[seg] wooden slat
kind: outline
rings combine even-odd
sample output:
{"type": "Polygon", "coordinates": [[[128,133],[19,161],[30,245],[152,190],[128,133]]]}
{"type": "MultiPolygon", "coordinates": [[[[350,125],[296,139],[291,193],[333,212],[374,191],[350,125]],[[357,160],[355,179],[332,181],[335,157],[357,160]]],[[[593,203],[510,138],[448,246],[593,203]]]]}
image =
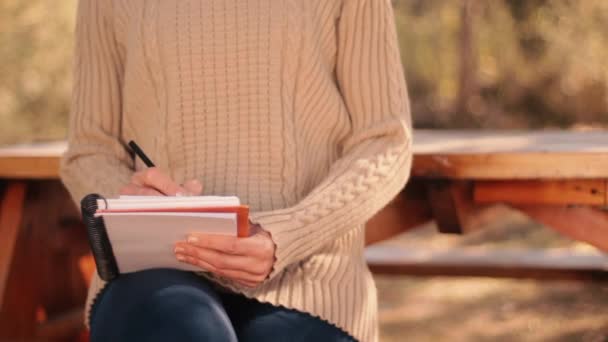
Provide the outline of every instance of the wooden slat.
{"type": "Polygon", "coordinates": [[[444,154],[440,153],[428,154],[416,154],[412,172],[414,176],[441,179],[473,179],[486,180],[519,179],[608,179],[608,153],[575,153],[510,153],[488,154],[444,154]]]}
{"type": "Polygon", "coordinates": [[[59,178],[59,157],[43,157],[34,156],[30,157],[8,157],[0,158],[0,178],[7,178],[40,179],[54,179],[59,178]]]}
{"type": "Polygon", "coordinates": [[[0,313],[3,309],[3,301],[13,259],[14,252],[16,245],[22,218],[26,188],[25,182],[9,182],[4,193],[0,206],[0,313]]]}
{"type": "Polygon", "coordinates": [[[66,150],[67,146],[66,141],[52,141],[50,142],[45,142],[26,144],[22,144],[0,147],[0,158],[13,157],[21,158],[24,157],[58,157],[66,150]]]}
{"type": "Polygon", "coordinates": [[[530,251],[526,250],[518,251],[511,250],[491,251],[475,251],[460,249],[441,251],[416,250],[411,248],[401,248],[394,246],[379,246],[370,246],[366,251],[366,257],[371,270],[377,274],[389,274],[423,276],[463,276],[513,278],[525,278],[551,280],[608,281],[608,257],[600,255],[587,255],[575,254],[565,251],[530,251]]]}
{"type": "Polygon", "coordinates": [[[608,132],[536,131],[482,131],[416,130],[415,135],[414,151],[416,156],[414,161],[413,174],[419,177],[461,179],[532,179],[579,178],[608,179],[608,132]]]}
{"type": "Polygon", "coordinates": [[[481,130],[416,130],[414,138],[415,142],[414,149],[417,154],[498,154],[507,153],[511,154],[528,153],[561,154],[566,153],[608,153],[608,131],[573,131],[557,130],[535,131],[481,130]]]}
{"type": "Polygon", "coordinates": [[[65,150],[67,146],[64,141],[57,141],[55,142],[16,145],[0,148],[0,178],[21,178],[38,179],[59,178],[59,160],[61,155],[65,150]]]}
{"type": "Polygon", "coordinates": [[[549,181],[533,180],[511,181],[481,181],[475,182],[474,189],[474,200],[478,203],[485,203],[502,202],[514,204],[565,205],[575,205],[608,206],[608,200],[607,193],[608,181],[604,180],[592,180],[576,179],[574,180],[559,180],[549,181]]]}
{"type": "MultiPolygon", "coordinates": [[[[497,180],[504,179],[577,179],[608,179],[608,132],[576,132],[564,131],[542,132],[468,131],[434,130],[416,130],[414,134],[414,152],[413,175],[428,178],[473,179],[497,180]]],[[[48,143],[16,146],[0,148],[0,177],[9,178],[58,178],[59,157],[66,148],[65,142],[48,143]]]]}

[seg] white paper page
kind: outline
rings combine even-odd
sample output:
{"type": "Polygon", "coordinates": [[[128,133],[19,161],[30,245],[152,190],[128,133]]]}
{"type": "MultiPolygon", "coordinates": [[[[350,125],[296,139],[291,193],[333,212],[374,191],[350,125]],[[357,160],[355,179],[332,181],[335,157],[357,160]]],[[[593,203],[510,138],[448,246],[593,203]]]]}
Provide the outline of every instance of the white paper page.
{"type": "Polygon", "coordinates": [[[174,254],[174,247],[176,242],[185,240],[189,234],[196,232],[237,236],[237,217],[235,213],[112,213],[108,215],[103,215],[106,228],[120,272],[127,273],[153,268],[172,268],[186,270],[201,270],[195,267],[177,261],[174,254]]]}
{"type": "Polygon", "coordinates": [[[97,204],[100,209],[146,209],[169,208],[185,208],[198,207],[202,208],[209,207],[232,207],[241,205],[238,197],[232,196],[120,196],[120,198],[106,199],[98,199],[97,204]]]}

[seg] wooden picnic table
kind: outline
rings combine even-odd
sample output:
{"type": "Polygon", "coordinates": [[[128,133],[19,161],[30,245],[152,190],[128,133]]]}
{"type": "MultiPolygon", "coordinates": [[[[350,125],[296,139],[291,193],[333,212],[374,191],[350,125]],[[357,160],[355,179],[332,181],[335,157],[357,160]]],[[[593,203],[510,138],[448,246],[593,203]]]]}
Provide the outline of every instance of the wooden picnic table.
{"type": "MultiPolygon", "coordinates": [[[[368,223],[366,240],[370,245],[434,219],[441,232],[462,234],[480,229],[484,210],[497,203],[507,203],[563,234],[608,250],[608,150],[608,132],[532,132],[442,131],[418,130],[415,135],[412,179],[398,197],[368,223]]],[[[59,159],[66,147],[65,142],[0,147],[0,339],[49,339],[72,334],[82,323],[82,307],[92,266],[85,235],[77,209],[59,180],[59,159]]],[[[438,255],[420,250],[402,251],[371,246],[367,250],[370,266],[374,272],[427,275],[464,275],[522,277],[557,279],[606,280],[608,273],[608,258],[596,255],[545,255],[537,251],[530,253],[500,252],[491,256],[450,251],[438,255]]]]}

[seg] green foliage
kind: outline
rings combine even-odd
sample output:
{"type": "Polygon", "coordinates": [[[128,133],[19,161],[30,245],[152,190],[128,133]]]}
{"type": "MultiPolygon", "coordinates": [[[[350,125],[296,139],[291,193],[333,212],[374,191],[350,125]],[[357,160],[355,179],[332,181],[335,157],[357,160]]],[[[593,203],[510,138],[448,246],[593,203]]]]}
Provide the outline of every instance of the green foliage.
{"type": "MultiPolygon", "coordinates": [[[[419,127],[538,128],[550,126],[567,127],[577,124],[608,124],[608,72],[605,62],[608,58],[608,1],[602,0],[510,0],[476,1],[470,23],[473,34],[470,48],[475,60],[472,78],[475,82],[475,92],[468,98],[465,113],[456,108],[463,70],[459,60],[463,47],[460,32],[463,22],[461,13],[464,0],[394,0],[396,20],[406,75],[410,91],[415,121],[419,127]]],[[[71,84],[71,63],[73,30],[76,0],[60,1],[36,0],[1,0],[0,6],[0,144],[34,140],[59,139],[65,137],[71,84]]]]}

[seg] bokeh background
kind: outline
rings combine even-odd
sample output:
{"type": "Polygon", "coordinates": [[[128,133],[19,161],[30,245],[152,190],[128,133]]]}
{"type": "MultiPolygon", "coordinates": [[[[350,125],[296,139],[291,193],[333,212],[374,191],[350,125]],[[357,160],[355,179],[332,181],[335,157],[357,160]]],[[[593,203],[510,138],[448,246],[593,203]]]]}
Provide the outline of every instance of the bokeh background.
{"type": "MultiPolygon", "coordinates": [[[[608,128],[608,0],[393,0],[402,55],[411,98],[415,125],[420,128],[523,129],[555,129],[600,130],[608,128]]],[[[455,279],[437,278],[378,277],[383,341],[608,341],[608,289],[601,284],[519,281],[467,278],[455,279]]],[[[76,0],[0,0],[0,145],[36,141],[65,139],[71,87],[71,61],[76,0]]],[[[480,247],[505,248],[568,248],[596,253],[592,247],[566,239],[504,207],[496,212],[496,224],[478,233],[461,237],[439,236],[432,224],[388,242],[418,248],[480,247]]]]}
{"type": "MultiPolygon", "coordinates": [[[[413,114],[417,128],[546,128],[599,127],[608,125],[608,0],[498,0],[486,1],[464,0],[393,0],[403,60],[412,100],[413,114]]],[[[60,139],[65,136],[71,80],[72,35],[76,0],[1,0],[0,8],[0,143],[34,140],[60,139]]]]}

